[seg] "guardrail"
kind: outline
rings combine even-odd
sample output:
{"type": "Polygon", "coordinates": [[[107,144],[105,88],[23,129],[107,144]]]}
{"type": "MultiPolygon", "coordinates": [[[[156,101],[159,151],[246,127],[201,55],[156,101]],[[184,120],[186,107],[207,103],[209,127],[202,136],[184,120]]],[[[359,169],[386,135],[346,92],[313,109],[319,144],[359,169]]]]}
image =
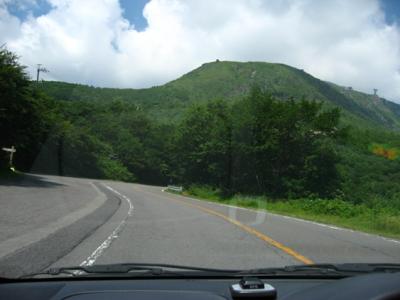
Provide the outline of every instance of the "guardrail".
{"type": "Polygon", "coordinates": [[[183,187],[181,186],[175,186],[169,185],[168,184],[167,189],[170,190],[178,192],[182,192],[183,191],[183,187]]]}

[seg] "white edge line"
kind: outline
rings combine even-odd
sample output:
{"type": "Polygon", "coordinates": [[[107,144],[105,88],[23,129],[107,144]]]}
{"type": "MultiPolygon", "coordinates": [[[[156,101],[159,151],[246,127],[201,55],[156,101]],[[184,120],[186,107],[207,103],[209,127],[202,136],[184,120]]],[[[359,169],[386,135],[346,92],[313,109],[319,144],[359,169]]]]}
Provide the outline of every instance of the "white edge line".
{"type": "Polygon", "coordinates": [[[116,238],[118,238],[119,234],[122,230],[126,224],[126,222],[127,218],[131,216],[133,214],[134,208],[134,207],[130,199],[107,185],[103,184],[107,189],[113,192],[120,197],[126,201],[129,207],[128,213],[127,214],[124,218],[113,231],[101,244],[95,251],[80,264],[80,266],[90,266],[94,264],[95,262],[102,254],[111,244],[116,238]]]}
{"type": "MultiPolygon", "coordinates": [[[[253,209],[241,207],[215,202],[204,200],[197,199],[189,196],[184,196],[177,194],[179,196],[200,202],[205,202],[216,205],[243,210],[254,212],[263,212],[267,214],[288,219],[295,221],[312,224],[327,228],[334,230],[342,231],[346,231],[350,232],[364,235],[381,239],[386,241],[395,243],[400,245],[400,240],[392,239],[393,238],[388,238],[378,235],[350,229],[316,222],[314,221],[306,220],[290,216],[283,215],[269,212],[270,211],[253,209]]],[[[164,192],[167,190],[164,188],[160,191],[164,192]]]]}

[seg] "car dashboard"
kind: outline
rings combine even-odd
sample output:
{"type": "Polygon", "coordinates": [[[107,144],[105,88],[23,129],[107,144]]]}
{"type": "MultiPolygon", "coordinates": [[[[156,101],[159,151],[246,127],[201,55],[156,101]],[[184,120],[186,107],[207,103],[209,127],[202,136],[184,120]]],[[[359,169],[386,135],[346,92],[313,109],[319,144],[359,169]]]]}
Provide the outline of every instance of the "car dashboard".
{"type": "Polygon", "coordinates": [[[239,283],[239,278],[227,279],[134,279],[119,278],[115,279],[109,278],[68,279],[32,280],[22,282],[12,281],[0,283],[0,299],[40,299],[65,300],[120,299],[131,299],[156,300],[161,299],[206,300],[241,299],[366,299],[400,299],[400,273],[363,275],[341,279],[295,279],[285,278],[273,279],[259,279],[263,284],[273,287],[276,293],[262,295],[250,292],[235,294],[231,287],[239,283]]]}

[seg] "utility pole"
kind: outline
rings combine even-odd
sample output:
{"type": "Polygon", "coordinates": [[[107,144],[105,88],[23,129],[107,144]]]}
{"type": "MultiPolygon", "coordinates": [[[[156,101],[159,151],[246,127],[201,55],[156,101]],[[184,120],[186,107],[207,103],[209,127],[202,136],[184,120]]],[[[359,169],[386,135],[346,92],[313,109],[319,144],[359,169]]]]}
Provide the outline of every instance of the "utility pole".
{"type": "Polygon", "coordinates": [[[373,89],[374,93],[374,96],[377,96],[377,91],[379,90],[375,88],[373,89]]]}
{"type": "Polygon", "coordinates": [[[46,68],[42,67],[42,64],[37,64],[37,84],[39,81],[40,72],[47,73],[49,72],[46,68]]]}

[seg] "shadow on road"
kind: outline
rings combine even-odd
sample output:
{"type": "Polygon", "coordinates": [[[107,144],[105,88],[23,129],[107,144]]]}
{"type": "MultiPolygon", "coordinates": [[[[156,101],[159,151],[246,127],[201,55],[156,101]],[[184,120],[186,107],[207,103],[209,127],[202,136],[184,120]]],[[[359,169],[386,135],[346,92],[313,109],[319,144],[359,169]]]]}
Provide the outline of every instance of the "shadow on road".
{"type": "Polygon", "coordinates": [[[1,178],[0,181],[0,186],[12,186],[29,187],[48,188],[60,186],[64,186],[64,184],[54,182],[50,181],[46,178],[39,175],[22,174],[17,177],[11,178],[1,178]]]}

